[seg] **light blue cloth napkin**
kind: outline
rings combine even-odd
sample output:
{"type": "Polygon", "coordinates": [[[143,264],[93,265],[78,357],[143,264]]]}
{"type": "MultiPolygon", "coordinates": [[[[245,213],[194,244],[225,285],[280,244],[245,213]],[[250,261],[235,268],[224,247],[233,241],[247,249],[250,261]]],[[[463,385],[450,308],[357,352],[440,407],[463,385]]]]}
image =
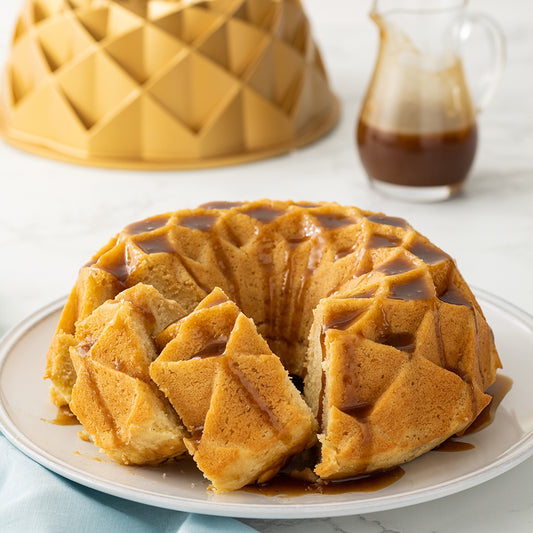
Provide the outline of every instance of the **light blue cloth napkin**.
{"type": "Polygon", "coordinates": [[[84,487],[51,472],[27,457],[12,446],[0,432],[0,532],[5,533],[82,533],[86,532],[107,533],[154,533],[158,532],[173,533],[249,533],[257,531],[235,520],[230,518],[198,515],[163,509],[133,502],[109,495],[84,487]]]}

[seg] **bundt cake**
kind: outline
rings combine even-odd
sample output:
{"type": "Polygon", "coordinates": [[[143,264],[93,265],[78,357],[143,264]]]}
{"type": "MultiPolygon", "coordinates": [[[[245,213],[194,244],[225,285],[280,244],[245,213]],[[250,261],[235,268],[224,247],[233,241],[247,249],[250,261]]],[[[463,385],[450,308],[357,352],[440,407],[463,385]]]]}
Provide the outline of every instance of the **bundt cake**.
{"type": "MultiPolygon", "coordinates": [[[[485,391],[493,382],[500,364],[492,333],[474,297],[451,258],[416,231],[405,220],[332,203],[300,203],[263,200],[246,203],[213,202],[194,209],[168,213],[130,224],[93,257],[81,270],[62,315],[48,353],[46,377],[52,379],[52,399],[59,406],[68,404],[100,447],[122,462],[138,462],[135,440],[149,424],[147,411],[143,410],[143,422],[132,430],[129,407],[109,407],[98,424],[85,407],[81,392],[92,387],[94,399],[104,395],[107,407],[112,400],[111,383],[129,383],[131,405],[139,401],[141,388],[151,393],[153,412],[165,417],[165,422],[193,455],[208,478],[221,490],[235,489],[245,483],[268,478],[289,456],[313,441],[312,419],[287,378],[287,372],[304,380],[304,397],[318,423],[320,458],[315,471],[322,479],[338,479],[392,467],[412,459],[467,428],[491,399],[485,391]],[[229,438],[242,410],[251,413],[249,425],[262,428],[261,438],[278,440],[279,449],[255,464],[256,442],[247,442],[240,451],[227,452],[235,443],[229,438]],[[267,386],[269,395],[252,401],[248,386],[257,391],[267,386]],[[291,409],[296,413],[290,423],[291,431],[281,430],[291,409]],[[138,303],[148,291],[158,304],[138,303]],[[282,412],[273,419],[268,414],[280,404],[282,412]],[[130,431],[127,451],[121,434],[130,431]],[[111,374],[106,382],[89,377],[111,374]],[[288,434],[297,435],[290,443],[284,440],[288,434]],[[180,417],[169,414],[170,403],[180,417]],[[99,349],[108,338],[111,347],[99,349]],[[275,455],[283,447],[286,457],[275,455]]],[[[163,445],[146,462],[161,461],[163,445]]],[[[177,456],[183,448],[168,446],[168,457],[177,456]]]]}

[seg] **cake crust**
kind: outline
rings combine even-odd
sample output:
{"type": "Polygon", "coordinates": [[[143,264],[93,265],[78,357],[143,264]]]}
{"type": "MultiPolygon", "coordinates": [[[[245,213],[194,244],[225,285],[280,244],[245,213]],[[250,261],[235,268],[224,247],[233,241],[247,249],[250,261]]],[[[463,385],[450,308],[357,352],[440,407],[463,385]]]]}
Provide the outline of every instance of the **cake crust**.
{"type": "MultiPolygon", "coordinates": [[[[142,320],[152,351],[151,377],[170,400],[188,430],[184,444],[193,455],[206,457],[202,470],[214,481],[217,469],[206,460],[217,456],[216,464],[236,464],[222,454],[223,447],[214,436],[196,446],[195,428],[214,428],[214,402],[242,409],[239,387],[236,371],[216,357],[190,357],[204,348],[207,337],[212,344],[228,342],[237,321],[253,319],[256,351],[243,354],[238,366],[252,383],[252,364],[259,365],[266,377],[274,357],[288,373],[305,379],[304,397],[319,425],[317,433],[322,455],[315,472],[325,479],[336,479],[388,468],[408,461],[467,428],[491,399],[486,393],[501,366],[491,331],[480,308],[454,261],[404,220],[333,203],[302,203],[261,200],[247,203],[214,203],[161,215],[128,225],[84,266],[64,310],[48,353],[46,376],[52,380],[52,400],[59,405],[69,403],[79,410],[81,402],[73,397],[88,373],[107,372],[108,362],[80,356],[79,349],[94,314],[109,326],[104,311],[118,295],[144,285],[157,293],[157,298],[175,303],[179,320],[160,321],[155,329],[142,320]],[[180,394],[172,393],[177,373],[185,383],[195,382],[195,391],[184,386],[180,394]]],[[[250,480],[262,479],[280,467],[277,463],[254,472],[250,480]]],[[[230,490],[233,485],[219,481],[220,490],[230,490]]],[[[249,465],[240,470],[253,471],[249,465]]]]}

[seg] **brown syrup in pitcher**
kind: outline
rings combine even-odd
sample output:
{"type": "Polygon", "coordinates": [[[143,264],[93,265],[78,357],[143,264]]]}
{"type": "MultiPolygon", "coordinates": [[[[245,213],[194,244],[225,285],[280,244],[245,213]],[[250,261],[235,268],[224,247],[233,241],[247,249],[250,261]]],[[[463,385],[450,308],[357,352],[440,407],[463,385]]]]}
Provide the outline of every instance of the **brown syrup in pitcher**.
{"type": "Polygon", "coordinates": [[[388,183],[407,186],[429,187],[461,184],[466,178],[474,160],[477,143],[477,128],[475,124],[461,130],[438,133],[418,134],[408,134],[384,131],[371,126],[360,120],[357,131],[357,143],[363,165],[368,175],[374,179],[388,183]]]}

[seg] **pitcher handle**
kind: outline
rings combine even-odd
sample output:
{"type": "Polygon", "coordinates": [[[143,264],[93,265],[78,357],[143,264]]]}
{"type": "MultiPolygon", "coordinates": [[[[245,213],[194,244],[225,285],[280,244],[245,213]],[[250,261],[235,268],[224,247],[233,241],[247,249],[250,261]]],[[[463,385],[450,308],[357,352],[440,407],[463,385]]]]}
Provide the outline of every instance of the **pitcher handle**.
{"type": "Polygon", "coordinates": [[[492,61],[491,66],[481,78],[477,86],[473,87],[474,91],[473,95],[476,113],[482,112],[486,107],[494,95],[496,89],[502,77],[506,62],[506,41],[505,34],[497,23],[490,17],[486,15],[477,13],[467,13],[463,15],[458,34],[460,44],[465,43],[471,39],[472,31],[472,27],[475,26],[482,28],[489,42],[492,61]]]}

